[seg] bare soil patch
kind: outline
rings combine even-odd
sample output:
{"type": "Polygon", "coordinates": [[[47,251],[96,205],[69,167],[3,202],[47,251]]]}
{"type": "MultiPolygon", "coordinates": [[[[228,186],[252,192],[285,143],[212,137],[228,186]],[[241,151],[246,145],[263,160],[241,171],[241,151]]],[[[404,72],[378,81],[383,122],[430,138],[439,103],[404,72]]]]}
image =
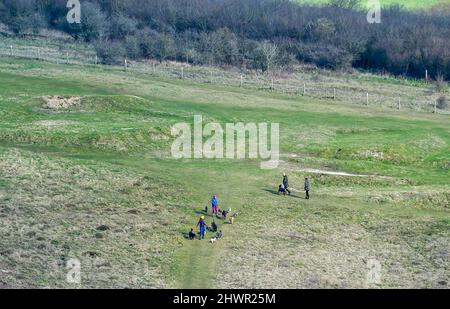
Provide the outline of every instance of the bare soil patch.
{"type": "Polygon", "coordinates": [[[71,107],[79,105],[81,102],[81,97],[73,97],[53,96],[46,96],[41,99],[43,99],[45,103],[45,107],[51,109],[67,109],[71,107]]]}
{"type": "Polygon", "coordinates": [[[75,124],[77,123],[72,121],[58,120],[45,120],[41,121],[35,122],[36,125],[46,127],[59,127],[75,124]]]}

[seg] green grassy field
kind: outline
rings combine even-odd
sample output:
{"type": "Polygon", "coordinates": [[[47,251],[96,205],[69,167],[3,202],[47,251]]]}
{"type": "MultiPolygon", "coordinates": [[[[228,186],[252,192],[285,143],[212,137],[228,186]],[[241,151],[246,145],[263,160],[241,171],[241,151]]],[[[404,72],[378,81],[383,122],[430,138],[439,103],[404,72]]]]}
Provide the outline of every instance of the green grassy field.
{"type": "MultiPolygon", "coordinates": [[[[412,10],[423,9],[427,9],[438,5],[445,4],[450,4],[450,0],[431,0],[427,1],[417,0],[380,0],[381,6],[386,6],[399,5],[412,10]]],[[[299,3],[318,4],[322,5],[331,2],[328,0],[294,0],[299,3]]],[[[363,0],[361,3],[365,3],[363,0]]]]}
{"type": "Polygon", "coordinates": [[[264,288],[425,287],[448,288],[450,284],[450,135],[449,116],[353,105],[303,97],[124,72],[116,67],[66,66],[22,59],[0,58],[0,274],[0,287],[73,287],[66,279],[66,262],[74,257],[81,261],[82,277],[81,288],[107,287],[264,288]],[[280,122],[282,163],[277,170],[260,170],[258,160],[174,160],[170,155],[172,124],[191,121],[194,114],[201,114],[209,122],[280,122]],[[225,238],[213,245],[206,241],[187,241],[183,234],[196,224],[200,211],[207,205],[213,192],[218,194],[221,206],[238,210],[240,214],[234,226],[218,222],[225,238]],[[46,108],[43,96],[80,97],[81,104],[65,109],[46,108]],[[294,193],[289,197],[275,195],[283,170],[289,174],[294,193]],[[381,263],[381,281],[375,285],[367,281],[369,261],[375,259],[381,263]],[[301,191],[304,176],[312,177],[312,199],[306,202],[301,191]],[[366,175],[361,177],[331,175],[311,169],[366,175]]]}

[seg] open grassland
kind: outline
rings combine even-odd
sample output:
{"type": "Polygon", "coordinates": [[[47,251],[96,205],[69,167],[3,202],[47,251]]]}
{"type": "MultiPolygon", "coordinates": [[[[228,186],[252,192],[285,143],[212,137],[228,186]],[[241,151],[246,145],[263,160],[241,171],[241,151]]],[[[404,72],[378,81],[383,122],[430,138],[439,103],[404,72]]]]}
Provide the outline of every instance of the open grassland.
{"type": "MultiPolygon", "coordinates": [[[[262,74],[251,70],[233,69],[224,70],[216,67],[200,66],[194,66],[172,62],[144,61],[128,61],[127,70],[135,75],[162,80],[184,79],[192,82],[207,84],[204,86],[239,88],[285,94],[294,97],[302,96],[307,98],[324,99],[340,104],[367,105],[395,109],[420,111],[428,113],[434,112],[436,100],[442,96],[448,96],[450,86],[443,84],[439,90],[435,82],[403,78],[395,78],[391,76],[357,72],[340,72],[318,69],[308,65],[300,65],[293,68],[292,72],[272,72],[268,74],[262,74]]],[[[66,72],[65,66],[54,66],[49,63],[71,65],[84,65],[84,70],[95,75],[103,70],[103,66],[96,65],[96,56],[92,46],[76,43],[70,38],[31,38],[26,39],[0,35],[0,55],[7,56],[13,55],[18,58],[46,60],[45,63],[35,62],[31,64],[24,64],[20,68],[3,66],[4,72],[14,72],[14,70],[23,70],[22,74],[33,76],[61,77],[70,75],[72,71],[66,72]]],[[[117,65],[114,70],[123,70],[124,66],[117,65]]],[[[448,108],[437,112],[448,113],[448,108]]]]}
{"type": "MultiPolygon", "coordinates": [[[[362,106],[313,98],[163,77],[105,67],[61,65],[14,58],[0,58],[0,283],[0,287],[74,287],[66,281],[66,262],[77,257],[82,263],[82,287],[233,287],[270,288],[321,287],[450,287],[450,128],[448,115],[399,111],[381,106],[362,106]],[[170,157],[171,125],[180,122],[191,122],[194,114],[202,114],[206,122],[280,122],[282,162],[277,170],[260,170],[258,160],[175,160],[170,157]],[[240,214],[235,225],[219,224],[226,237],[213,246],[206,241],[187,241],[183,234],[195,225],[200,210],[206,206],[213,192],[217,192],[222,207],[238,210],[240,214]],[[42,97],[53,95],[79,98],[78,104],[67,108],[49,108],[42,97]],[[286,198],[275,194],[283,171],[289,173],[294,195],[286,198]],[[381,280],[376,285],[367,280],[371,260],[381,263],[381,280]],[[306,175],[312,178],[312,200],[303,200],[302,180],[306,175]],[[328,175],[326,171],[346,172],[365,176],[328,175]]],[[[403,91],[426,91],[426,86],[367,79],[367,84],[392,85],[403,91]]]]}

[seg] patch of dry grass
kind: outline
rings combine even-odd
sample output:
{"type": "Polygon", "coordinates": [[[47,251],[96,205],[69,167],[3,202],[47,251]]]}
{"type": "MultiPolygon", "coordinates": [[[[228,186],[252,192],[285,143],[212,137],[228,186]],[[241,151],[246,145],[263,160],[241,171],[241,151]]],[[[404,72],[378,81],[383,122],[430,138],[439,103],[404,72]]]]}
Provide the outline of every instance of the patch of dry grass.
{"type": "MultiPolygon", "coordinates": [[[[249,288],[368,288],[448,288],[450,275],[450,235],[439,219],[419,219],[412,217],[384,217],[380,212],[367,210],[359,212],[339,204],[344,203],[352,203],[348,199],[331,202],[337,206],[330,206],[329,197],[316,195],[308,202],[292,198],[278,197],[285,200],[283,207],[274,207],[278,204],[266,195],[266,203],[273,203],[271,207],[261,210],[257,209],[244,213],[249,219],[243,219],[232,233],[233,241],[227,243],[226,254],[220,258],[232,267],[232,271],[228,268],[219,269],[217,279],[222,281],[221,287],[226,288],[240,287],[249,288]],[[381,264],[380,281],[376,283],[368,280],[370,260],[376,260],[381,264]]],[[[257,204],[256,200],[249,203],[257,204]]]]}
{"type": "Polygon", "coordinates": [[[184,215],[175,207],[169,205],[174,202],[167,185],[152,178],[145,178],[122,171],[112,170],[106,166],[82,166],[63,159],[51,159],[42,154],[31,153],[15,150],[11,150],[2,155],[0,162],[0,176],[6,183],[5,188],[0,187],[0,261],[1,281],[11,287],[74,287],[66,282],[66,262],[72,258],[80,259],[82,270],[82,287],[161,288],[171,286],[165,275],[166,267],[170,264],[172,251],[179,246],[180,237],[175,228],[184,221],[184,215]]]}

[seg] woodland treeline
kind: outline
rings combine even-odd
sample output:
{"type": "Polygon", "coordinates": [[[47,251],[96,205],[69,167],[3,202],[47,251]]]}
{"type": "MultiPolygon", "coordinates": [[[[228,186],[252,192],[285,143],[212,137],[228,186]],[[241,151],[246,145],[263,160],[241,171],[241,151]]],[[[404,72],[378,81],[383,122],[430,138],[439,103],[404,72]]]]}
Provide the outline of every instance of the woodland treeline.
{"type": "Polygon", "coordinates": [[[17,36],[43,29],[54,29],[68,33],[75,39],[93,43],[102,62],[109,64],[119,61],[125,57],[132,59],[152,59],[181,61],[197,64],[231,66],[260,70],[266,72],[275,69],[290,69],[294,63],[308,63],[331,69],[357,68],[406,76],[421,78],[427,69],[433,77],[440,76],[450,80],[450,14],[448,10],[432,10],[425,12],[413,12],[404,10],[400,7],[390,7],[382,10],[381,24],[369,24],[366,18],[367,12],[357,0],[333,0],[326,6],[320,7],[300,5],[292,1],[280,0],[81,0],[81,24],[69,24],[66,19],[67,11],[67,0],[0,0],[0,22],[7,26],[17,36]]]}

